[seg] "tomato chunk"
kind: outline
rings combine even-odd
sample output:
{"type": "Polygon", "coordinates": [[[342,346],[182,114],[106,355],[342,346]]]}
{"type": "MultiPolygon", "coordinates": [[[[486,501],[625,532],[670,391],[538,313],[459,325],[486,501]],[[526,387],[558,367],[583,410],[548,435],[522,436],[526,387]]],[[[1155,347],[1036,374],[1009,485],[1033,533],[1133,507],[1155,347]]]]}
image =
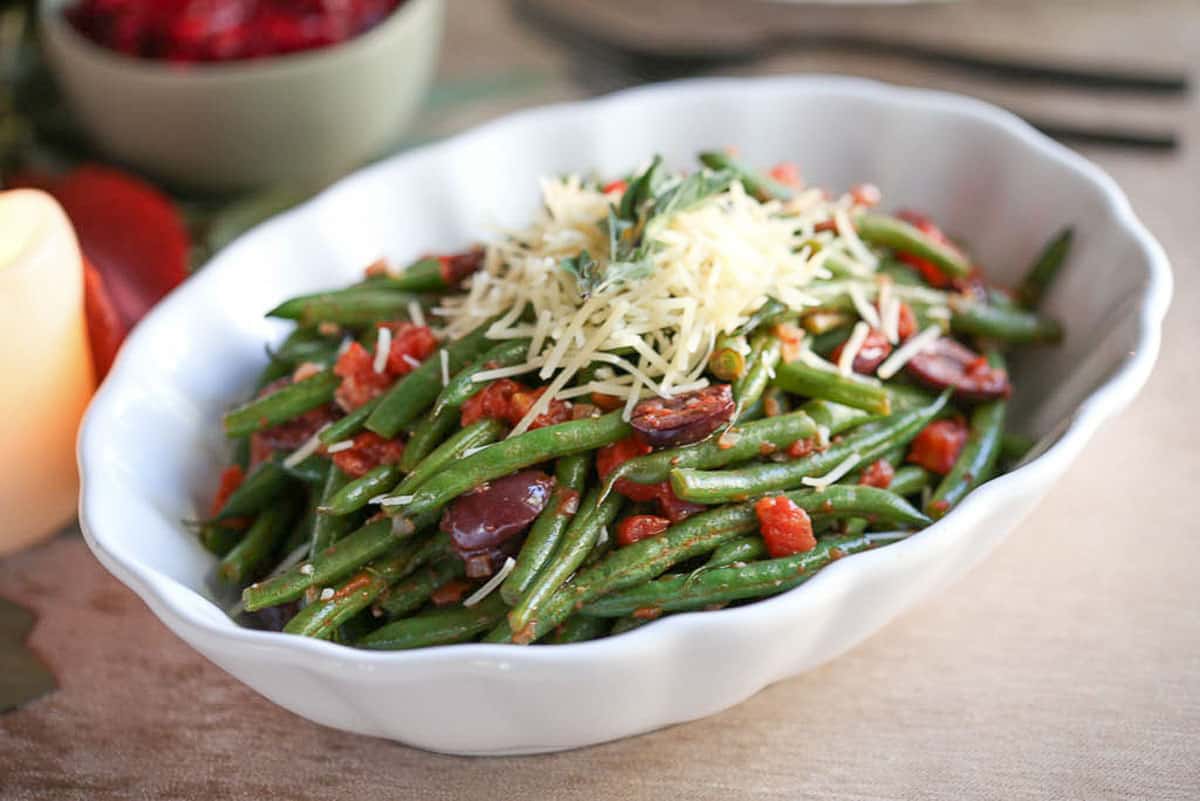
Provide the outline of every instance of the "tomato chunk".
{"type": "MultiPolygon", "coordinates": [[[[635,434],[627,438],[599,449],[596,458],[597,473],[601,479],[606,479],[617,467],[633,458],[650,453],[653,449],[639,435],[635,434]]],[[[614,486],[615,490],[631,500],[647,502],[658,499],[659,493],[657,485],[636,483],[627,479],[619,479],[614,486]]]]}
{"type": "Polygon", "coordinates": [[[784,161],[775,165],[769,172],[771,178],[780,183],[790,187],[800,187],[802,182],[799,168],[796,163],[789,161],[784,161]]]}
{"type": "Polygon", "coordinates": [[[394,381],[393,377],[386,372],[376,373],[373,366],[374,358],[359,342],[353,342],[338,358],[332,371],[343,379],[335,394],[335,402],[344,412],[350,412],[384,393],[394,381]]]}
{"type": "Polygon", "coordinates": [[[334,464],[350,477],[358,478],[382,464],[396,464],[403,454],[404,446],[400,440],[387,440],[372,432],[363,432],[354,437],[352,447],[333,454],[331,458],[334,464]]]}
{"type": "Polygon", "coordinates": [[[405,376],[437,350],[438,342],[429,326],[423,326],[404,321],[379,324],[379,328],[388,328],[392,333],[391,344],[386,362],[386,372],[394,376],[405,376]]]}
{"type": "MultiPolygon", "coordinates": [[[[908,253],[897,253],[898,258],[918,270],[930,285],[937,288],[945,288],[951,284],[950,278],[931,262],[927,260],[908,253]]],[[[911,211],[900,211],[896,216],[912,225],[922,232],[941,243],[953,246],[941,230],[927,216],[911,211]]]]}
{"type": "Polygon", "coordinates": [[[958,457],[967,439],[968,429],[966,422],[960,417],[938,420],[927,425],[916,437],[911,444],[907,457],[907,461],[921,466],[939,475],[944,475],[950,471],[958,457]]]}
{"type": "Polygon", "coordinates": [[[901,341],[907,340],[917,332],[917,322],[914,314],[911,308],[905,303],[900,303],[898,320],[897,333],[901,341]]]}
{"type": "Polygon", "coordinates": [[[885,459],[878,459],[870,465],[863,471],[858,483],[861,485],[884,489],[889,487],[894,477],[895,471],[890,462],[885,459]]]}
{"type": "Polygon", "coordinates": [[[225,468],[220,477],[218,490],[213,500],[210,511],[210,516],[216,516],[224,506],[232,494],[242,483],[245,477],[244,470],[238,465],[233,465],[225,468]]]}
{"type": "MultiPolygon", "coordinates": [[[[497,420],[512,426],[520,422],[544,392],[545,388],[531,389],[513,379],[500,379],[491,382],[464,404],[461,413],[461,425],[465,427],[485,418],[497,420]]],[[[552,400],[546,410],[532,421],[529,428],[533,429],[565,422],[572,419],[572,404],[558,400],[552,400]]]]}
{"type": "Polygon", "coordinates": [[[653,536],[660,534],[670,526],[670,522],[667,518],[646,514],[629,516],[618,524],[616,538],[619,545],[623,547],[653,536]]]}
{"type": "Polygon", "coordinates": [[[617,179],[606,184],[602,187],[602,194],[619,194],[623,195],[629,186],[626,181],[621,179],[617,179]]]}
{"type": "Polygon", "coordinates": [[[817,544],[813,531],[812,522],[807,512],[785,496],[764,497],[755,503],[755,511],[768,553],[773,559],[811,551],[817,544]]]}

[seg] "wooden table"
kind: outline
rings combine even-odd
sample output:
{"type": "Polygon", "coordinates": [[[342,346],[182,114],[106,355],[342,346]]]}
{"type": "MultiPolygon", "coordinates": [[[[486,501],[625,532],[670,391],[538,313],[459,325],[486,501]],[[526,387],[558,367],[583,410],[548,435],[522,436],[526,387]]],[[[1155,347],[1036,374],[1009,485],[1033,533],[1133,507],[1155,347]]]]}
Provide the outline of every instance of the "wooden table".
{"type": "MultiPolygon", "coordinates": [[[[1036,513],[984,564],[835,663],[768,689],[739,707],[706,720],[591,749],[533,758],[468,759],[439,756],[318,727],[273,706],[192,652],[96,563],[77,536],[68,535],[0,564],[0,593],[34,609],[41,617],[30,644],[56,672],[62,689],[0,719],[0,799],[433,799],[488,798],[733,799],[1200,798],[1200,621],[1196,607],[1200,530],[1193,507],[1200,477],[1200,437],[1195,400],[1200,394],[1196,343],[1200,342],[1200,109],[1194,96],[1172,101],[985,83],[892,59],[825,53],[779,57],[739,72],[832,71],[969,92],[1028,113],[1174,127],[1185,137],[1181,150],[1164,156],[1096,149],[1085,151],[1116,178],[1173,259],[1177,292],[1158,369],[1137,404],[1101,432],[1036,513]]],[[[919,9],[893,15],[885,24],[903,32],[943,31],[973,45],[1005,47],[1014,52],[1200,67],[1200,7],[1193,2],[998,3],[919,9]]],[[[562,50],[514,24],[501,4],[452,1],[443,78],[453,82],[505,68],[536,76],[520,94],[500,89],[486,101],[440,112],[424,126],[433,135],[519,105],[580,95],[562,50]]],[[[879,12],[857,13],[863,26],[881,26],[879,12]]]]}

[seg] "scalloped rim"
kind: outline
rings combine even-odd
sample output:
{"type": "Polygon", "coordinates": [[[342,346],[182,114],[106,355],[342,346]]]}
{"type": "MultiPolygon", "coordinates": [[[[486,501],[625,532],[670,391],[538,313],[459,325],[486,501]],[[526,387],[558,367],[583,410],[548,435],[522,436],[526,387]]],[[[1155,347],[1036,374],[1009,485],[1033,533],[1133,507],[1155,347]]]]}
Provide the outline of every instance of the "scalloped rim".
{"type": "Polygon", "coordinates": [[[175,600],[178,592],[211,608],[212,604],[189,588],[139,562],[124,560],[109,550],[88,509],[107,484],[100,466],[107,435],[105,424],[125,383],[134,378],[141,345],[190,303],[186,286],[217,280],[221,270],[234,267],[219,258],[166,299],[136,328],[91,404],[81,427],[77,450],[81,477],[80,522],[88,545],[107,569],[136,592],[169,627],[187,632],[186,640],[204,636],[275,658],[304,660],[305,667],[344,674],[346,670],[422,668],[451,661],[490,669],[592,664],[673,636],[714,636],[760,618],[824,602],[853,585],[856,574],[919,549],[945,549],[954,535],[978,521],[986,509],[1028,493],[1024,488],[1042,486],[1075,458],[1102,422],[1124,410],[1147,380],[1159,351],[1163,322],[1172,294],[1172,278],[1165,252],[1135,215],[1125,195],[1110,176],[1080,155],[1042,135],[1015,115],[979,100],[940,91],[895,87],[869,80],[825,75],[799,77],[686,80],[623,91],[597,99],[553,105],[514,113],[434,145],[419,148],[348,176],[301,206],[263,224],[270,227],[307,214],[326,196],[347,182],[401,160],[415,160],[444,149],[457,148],[497,128],[530,121],[543,116],[570,115],[582,107],[617,105],[632,97],[698,94],[739,85],[784,91],[819,87],[887,103],[917,104],[936,110],[950,110],[980,119],[1015,137],[1040,155],[1064,164],[1103,191],[1111,211],[1147,258],[1151,272],[1139,306],[1139,344],[1113,375],[1078,407],[1068,428],[1047,451],[1027,464],[984,485],[945,518],[904,541],[842,559],[796,589],[753,604],[720,611],[679,614],[621,636],[551,648],[520,648],[509,645],[463,644],[400,652],[368,652],[317,640],[242,628],[228,620],[217,623],[175,600]]]}

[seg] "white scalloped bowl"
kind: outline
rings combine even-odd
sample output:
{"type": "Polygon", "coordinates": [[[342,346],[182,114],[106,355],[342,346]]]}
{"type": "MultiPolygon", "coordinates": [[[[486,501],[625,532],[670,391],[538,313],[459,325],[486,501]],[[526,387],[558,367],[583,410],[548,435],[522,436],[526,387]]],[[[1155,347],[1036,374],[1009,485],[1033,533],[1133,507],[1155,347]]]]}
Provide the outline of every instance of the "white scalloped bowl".
{"type": "Polygon", "coordinates": [[[83,485],[80,515],[88,543],[102,563],[141,597],[167,626],[204,655],[276,703],[318,723],[438,751],[465,754],[533,753],[593,744],[708,715],[740,702],[764,687],[836,657],[982,559],[1053,486],[1101,423],[1127,406],[1144,383],[1155,359],[1172,284],[1167,260],[1113,181],[1098,168],[999,109],[968,98],[842,78],[818,76],[755,80],[707,80],[654,86],[582,103],[526,111],[356,173],[305,205],[246,234],[162,303],[133,333],[87,415],[78,443],[83,485]],[[1013,416],[1019,429],[1048,439],[1043,455],[984,486],[946,518],[906,541],[838,561],[801,587],[763,602],[723,611],[676,615],[618,637],[558,648],[473,644],[398,653],[363,652],[325,642],[239,628],[224,615],[209,581],[214,560],[179,522],[205,508],[225,452],[218,422],[223,411],[243,396],[263,362],[263,345],[285,332],[262,314],[286,296],[348,282],[381,253],[401,262],[427,251],[454,248],[528,219],[537,204],[536,177],[570,171],[619,172],[660,151],[675,165],[692,165],[695,152],[735,143],[754,164],[797,159],[808,182],[840,189],[865,180],[878,183],[890,204],[926,210],[965,241],[992,276],[1011,283],[1058,227],[1074,224],[1077,238],[1069,264],[1046,302],[1069,332],[1063,345],[1016,356],[1013,416]]]}

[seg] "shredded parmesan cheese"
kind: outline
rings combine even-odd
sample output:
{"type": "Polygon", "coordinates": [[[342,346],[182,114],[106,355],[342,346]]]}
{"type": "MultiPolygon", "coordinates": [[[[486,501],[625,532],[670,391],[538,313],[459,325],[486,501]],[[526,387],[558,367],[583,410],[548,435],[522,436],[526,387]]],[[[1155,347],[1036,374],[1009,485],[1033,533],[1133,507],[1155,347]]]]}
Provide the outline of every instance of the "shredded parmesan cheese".
{"type": "Polygon", "coordinates": [[[297,449],[284,459],[283,464],[284,467],[291,468],[296,466],[317,452],[321,445],[319,438],[320,434],[332,425],[327,423],[323,426],[297,449]]]}
{"type": "Polygon", "coordinates": [[[490,595],[495,589],[499,587],[516,567],[516,560],[509,555],[499,570],[482,586],[463,601],[463,607],[473,607],[490,595]]]}
{"type": "Polygon", "coordinates": [[[850,336],[843,347],[837,363],[838,370],[843,375],[848,377],[853,374],[853,365],[870,331],[870,326],[865,321],[859,321],[854,327],[850,336]]]}
{"type": "Polygon", "coordinates": [[[414,299],[409,302],[408,309],[410,321],[416,325],[421,326],[426,326],[426,318],[419,302],[414,299]]]}
{"type": "Polygon", "coordinates": [[[835,483],[854,469],[861,459],[860,455],[856,452],[851,454],[824,476],[816,477],[805,477],[801,480],[804,485],[819,489],[823,489],[835,483]]]}
{"type": "Polygon", "coordinates": [[[409,495],[391,496],[386,494],[382,494],[369,499],[369,503],[377,504],[383,506],[402,506],[411,503],[415,496],[409,495]]]}
{"type": "Polygon", "coordinates": [[[861,319],[867,323],[871,328],[877,329],[881,327],[881,323],[879,315],[874,306],[870,304],[866,298],[861,285],[854,283],[849,286],[849,294],[854,305],[861,319]]]}
{"type": "Polygon", "coordinates": [[[910,339],[892,353],[879,367],[876,372],[877,376],[881,379],[886,380],[892,377],[911,359],[922,352],[941,336],[942,332],[941,327],[935,324],[930,326],[910,339]]]}
{"type": "Polygon", "coordinates": [[[443,387],[449,384],[450,379],[449,362],[448,352],[444,349],[440,349],[439,353],[441,376],[441,380],[443,387]]]}
{"type": "Polygon", "coordinates": [[[327,446],[326,451],[328,454],[332,454],[344,451],[354,447],[354,443],[353,440],[343,440],[327,446]]]}
{"type": "Polygon", "coordinates": [[[378,335],[374,357],[373,366],[374,373],[382,374],[387,366],[387,362],[391,347],[392,339],[392,332],[390,328],[384,327],[378,328],[378,335]]]}
{"type": "Polygon", "coordinates": [[[407,353],[402,354],[402,358],[405,362],[407,364],[414,369],[420,367],[421,363],[418,359],[407,353]]]}

